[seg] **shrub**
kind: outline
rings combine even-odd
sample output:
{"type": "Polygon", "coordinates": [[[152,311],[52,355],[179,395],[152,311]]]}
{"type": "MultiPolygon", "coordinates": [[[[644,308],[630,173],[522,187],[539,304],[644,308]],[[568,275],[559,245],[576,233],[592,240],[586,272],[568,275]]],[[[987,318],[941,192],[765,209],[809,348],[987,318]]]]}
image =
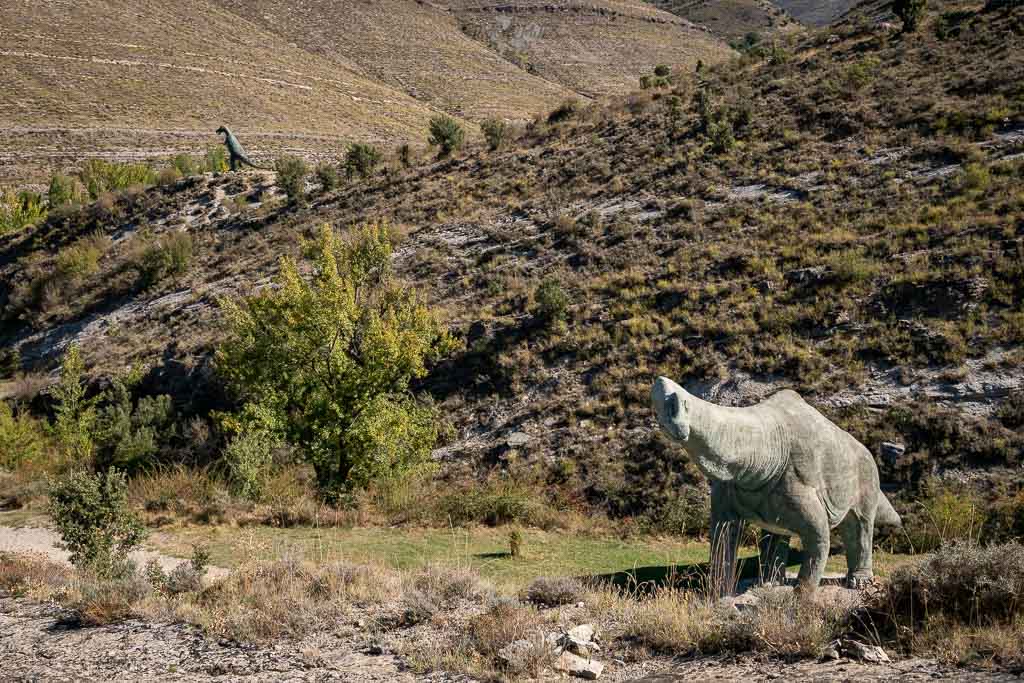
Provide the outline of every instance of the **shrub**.
{"type": "Polygon", "coordinates": [[[732,123],[726,117],[709,123],[707,132],[711,145],[712,150],[717,153],[723,153],[731,150],[737,146],[732,123]]]}
{"type": "Polygon", "coordinates": [[[47,211],[43,204],[41,196],[37,193],[26,191],[17,192],[7,191],[0,194],[0,235],[36,224],[44,220],[47,215],[47,211]]]}
{"type": "Polygon", "coordinates": [[[305,198],[305,180],[308,173],[308,167],[304,160],[298,157],[288,155],[275,160],[275,169],[277,173],[277,184],[285,193],[292,204],[301,204],[305,198]]]}
{"type": "Polygon", "coordinates": [[[205,171],[216,174],[226,172],[229,168],[228,156],[225,148],[221,145],[215,145],[208,148],[205,157],[205,171]]]}
{"type": "Polygon", "coordinates": [[[438,156],[442,158],[449,156],[463,145],[464,139],[464,131],[461,125],[453,118],[445,114],[441,114],[431,119],[429,126],[430,135],[428,141],[431,146],[437,146],[439,150],[438,156]]]}
{"type": "Polygon", "coordinates": [[[499,149],[505,144],[509,131],[508,125],[505,121],[495,118],[484,120],[480,125],[482,131],[489,147],[493,152],[499,149]]]}
{"type": "Polygon", "coordinates": [[[69,204],[82,204],[85,198],[84,194],[84,190],[75,179],[69,176],[57,173],[52,175],[47,194],[48,203],[51,209],[60,207],[69,204]]]}
{"type": "Polygon", "coordinates": [[[525,599],[535,604],[551,607],[577,603],[584,598],[584,587],[577,579],[569,577],[539,577],[529,584],[524,593],[525,599]]]}
{"type": "Polygon", "coordinates": [[[412,164],[412,151],[410,145],[406,143],[401,145],[398,149],[398,159],[403,168],[409,168],[412,164]]]}
{"type": "Polygon", "coordinates": [[[77,470],[50,483],[49,490],[50,503],[49,512],[62,538],[64,546],[70,553],[70,559],[75,566],[88,569],[103,577],[125,576],[131,569],[128,555],[144,539],[144,526],[129,508],[127,482],[123,473],[112,469],[104,473],[93,474],[83,470],[77,470]]]}
{"type": "Polygon", "coordinates": [[[916,31],[920,20],[923,17],[928,0],[895,0],[892,4],[892,11],[901,21],[903,25],[902,30],[905,33],[910,33],[916,31]]]}
{"type": "Polygon", "coordinates": [[[111,192],[125,189],[134,186],[151,186],[156,183],[157,177],[154,169],[147,164],[110,162],[102,159],[94,159],[86,161],[78,175],[93,201],[105,192],[111,192]]]}
{"type": "Polygon", "coordinates": [[[337,169],[334,165],[327,163],[320,163],[316,169],[316,176],[321,186],[322,192],[330,192],[338,188],[340,184],[340,176],[337,169]]]}
{"type": "Polygon", "coordinates": [[[321,490],[331,498],[379,477],[400,476],[429,465],[429,454],[440,433],[433,407],[416,402],[408,391],[411,380],[425,375],[427,363],[448,353],[455,345],[415,293],[394,283],[390,275],[391,244],[386,223],[373,223],[358,228],[348,241],[341,241],[326,224],[311,252],[315,262],[314,276],[309,282],[300,276],[297,264],[284,258],[277,288],[237,302],[223,301],[229,332],[216,357],[221,374],[247,403],[232,423],[236,426],[247,424],[266,428],[302,450],[315,469],[321,490]]]}
{"type": "Polygon", "coordinates": [[[90,463],[94,449],[94,434],[96,419],[95,401],[86,398],[86,389],[84,383],[84,365],[78,345],[72,345],[65,354],[61,368],[60,381],[51,392],[56,403],[55,414],[54,433],[58,441],[75,461],[81,463],[90,463]]]}
{"type": "Polygon", "coordinates": [[[0,400],[0,468],[13,469],[23,462],[37,461],[47,453],[48,441],[42,424],[33,418],[24,410],[15,411],[8,402],[0,400]]]}
{"type": "Polygon", "coordinates": [[[96,462],[101,467],[117,466],[122,469],[135,469],[149,462],[158,452],[161,444],[166,442],[174,432],[175,415],[171,398],[166,395],[143,397],[133,404],[131,389],[134,377],[116,377],[109,389],[97,398],[105,404],[98,410],[96,433],[96,462]]]}
{"type": "Polygon", "coordinates": [[[351,178],[355,177],[366,178],[370,177],[382,158],[380,151],[372,145],[360,143],[353,143],[347,150],[345,161],[345,168],[347,177],[351,178]]]}
{"type": "Polygon", "coordinates": [[[922,495],[918,502],[905,516],[904,525],[907,540],[910,544],[909,550],[920,553],[935,551],[944,545],[955,541],[978,540],[984,524],[983,504],[976,494],[964,487],[928,482],[922,486],[922,495]]]}
{"type": "Polygon", "coordinates": [[[671,73],[671,69],[668,65],[660,64],[655,67],[654,71],[654,75],[661,78],[665,78],[669,77],[671,73]]]}
{"type": "Polygon", "coordinates": [[[182,153],[177,155],[171,159],[170,166],[179,172],[182,177],[189,177],[195,175],[200,172],[202,164],[198,164],[194,158],[189,154],[182,153]]]}
{"type": "Polygon", "coordinates": [[[1012,622],[1024,615],[1024,545],[1015,542],[984,547],[970,541],[958,541],[943,546],[941,550],[921,561],[896,568],[891,575],[884,597],[890,614],[899,619],[923,620],[940,615],[950,617],[962,623],[1012,622]]]}
{"type": "Polygon", "coordinates": [[[569,302],[569,298],[558,280],[554,278],[546,278],[538,287],[535,294],[535,313],[542,322],[549,326],[564,322],[567,316],[569,302]]]}
{"type": "Polygon", "coordinates": [[[228,475],[235,493],[240,496],[249,500],[259,500],[262,496],[272,460],[272,453],[277,441],[275,437],[267,430],[256,427],[246,427],[229,441],[223,456],[228,468],[228,475]]]}
{"type": "Polygon", "coordinates": [[[180,276],[187,272],[191,264],[193,255],[193,244],[191,236],[187,232],[175,231],[162,235],[146,247],[143,251],[136,266],[140,277],[140,285],[144,288],[151,287],[169,276],[180,276]]]}
{"type": "Polygon", "coordinates": [[[78,240],[73,244],[63,249],[56,255],[54,276],[59,279],[68,280],[77,280],[95,274],[99,269],[99,260],[110,248],[111,240],[103,231],[98,230],[92,234],[78,240]]]}

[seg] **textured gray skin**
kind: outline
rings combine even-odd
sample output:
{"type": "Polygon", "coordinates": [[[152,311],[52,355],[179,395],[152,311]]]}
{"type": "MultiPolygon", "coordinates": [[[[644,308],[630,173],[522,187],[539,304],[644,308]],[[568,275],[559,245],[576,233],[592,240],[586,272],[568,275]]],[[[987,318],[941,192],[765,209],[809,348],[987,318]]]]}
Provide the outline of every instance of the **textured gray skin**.
{"type": "Polygon", "coordinates": [[[266,168],[256,164],[249,159],[244,149],[231,131],[226,126],[221,126],[216,132],[225,136],[224,144],[226,145],[230,156],[230,167],[232,171],[236,171],[243,165],[248,165],[254,168],[261,169],[266,168]]]}
{"type": "Polygon", "coordinates": [[[720,407],[697,398],[667,378],[659,377],[652,386],[652,406],[666,435],[681,443],[711,483],[712,566],[719,589],[725,593],[732,588],[736,549],[744,522],[750,522],[767,532],[762,544],[762,575],[769,580],[776,580],[784,569],[789,537],[799,536],[806,556],[798,576],[798,588],[812,593],[819,584],[828,557],[830,530],[838,527],[846,549],[849,585],[856,587],[872,579],[872,549],[874,526],[901,526],[901,520],[880,489],[878,470],[869,450],[790,390],[780,391],[757,405],[745,408],[720,407]]]}

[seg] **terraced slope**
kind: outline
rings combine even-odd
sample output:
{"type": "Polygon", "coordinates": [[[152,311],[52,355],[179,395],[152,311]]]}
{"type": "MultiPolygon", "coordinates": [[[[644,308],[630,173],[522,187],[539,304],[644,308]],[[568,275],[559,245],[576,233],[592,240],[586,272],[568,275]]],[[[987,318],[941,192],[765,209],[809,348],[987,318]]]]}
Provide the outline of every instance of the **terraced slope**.
{"type": "Polygon", "coordinates": [[[635,86],[640,75],[651,72],[658,63],[691,69],[699,59],[712,64],[732,54],[725,44],[709,33],[685,20],[642,3],[617,0],[569,0],[555,4],[544,0],[447,0],[446,4],[462,24],[464,31],[527,70],[588,96],[618,93],[635,86]]]}
{"type": "Polygon", "coordinates": [[[234,127],[258,157],[283,148],[324,150],[353,138],[376,141],[421,138],[432,110],[417,100],[356,72],[355,66],[321,59],[248,21],[202,0],[168,3],[155,0],[91,0],[73,3],[42,3],[29,0],[11,0],[0,15],[0,78],[8,95],[0,100],[0,182],[31,167],[77,163],[87,156],[145,157],[197,149],[218,140],[212,131],[223,122],[234,127]]]}
{"type": "Polygon", "coordinates": [[[365,76],[438,108],[476,120],[491,116],[522,120],[537,112],[548,110],[573,93],[563,86],[527,72],[463,33],[454,15],[436,3],[423,3],[412,0],[377,0],[373,2],[336,2],[332,0],[310,0],[299,5],[285,0],[213,0],[217,5],[241,17],[249,17],[262,28],[326,60],[352,65],[365,76]]]}
{"type": "Polygon", "coordinates": [[[775,4],[767,0],[651,0],[651,4],[700,25],[705,26],[717,35],[733,40],[743,37],[750,33],[769,34],[782,30],[794,29],[800,25],[775,4]]]}

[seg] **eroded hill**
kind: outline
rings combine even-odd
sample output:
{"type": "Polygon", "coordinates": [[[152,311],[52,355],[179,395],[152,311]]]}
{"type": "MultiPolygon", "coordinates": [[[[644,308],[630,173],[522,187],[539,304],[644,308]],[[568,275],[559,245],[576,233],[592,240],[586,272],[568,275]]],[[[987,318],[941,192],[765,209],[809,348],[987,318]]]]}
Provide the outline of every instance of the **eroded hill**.
{"type": "Polygon", "coordinates": [[[906,445],[879,460],[885,482],[908,491],[931,472],[964,471],[1014,482],[1024,457],[1020,396],[1024,355],[1024,195],[1024,7],[987,12],[972,4],[942,1],[915,36],[900,36],[869,22],[854,21],[805,40],[792,51],[720,65],[669,90],[631,95],[612,105],[571,109],[529,128],[505,151],[469,150],[453,159],[398,168],[314,197],[307,208],[289,208],[281,199],[272,174],[251,173],[185,179],[167,188],[121,194],[0,241],[0,274],[4,282],[2,342],[20,349],[25,366],[44,372],[72,339],[81,344],[97,375],[110,374],[137,360],[154,364],[146,387],[174,392],[184,411],[203,411],[215,393],[208,355],[219,338],[217,298],[251,292],[271,280],[281,255],[299,255],[301,241],[326,221],[341,229],[369,218],[387,218],[405,235],[394,256],[401,275],[437,304],[466,347],[417,388],[434,395],[458,434],[436,454],[454,472],[538,471],[581,499],[618,514],[638,514],[671,497],[687,469],[656,435],[646,400],[651,377],[665,373],[710,399],[733,405],[749,403],[780,387],[794,387],[878,453],[883,440],[906,445]],[[136,265],[141,244],[170,233],[189,233],[195,252],[188,272],[153,285],[141,282],[136,265]],[[96,270],[78,278],[53,278],[61,253],[98,231],[107,238],[96,270]],[[565,327],[545,325],[535,306],[539,284],[547,279],[565,293],[565,327]]]}

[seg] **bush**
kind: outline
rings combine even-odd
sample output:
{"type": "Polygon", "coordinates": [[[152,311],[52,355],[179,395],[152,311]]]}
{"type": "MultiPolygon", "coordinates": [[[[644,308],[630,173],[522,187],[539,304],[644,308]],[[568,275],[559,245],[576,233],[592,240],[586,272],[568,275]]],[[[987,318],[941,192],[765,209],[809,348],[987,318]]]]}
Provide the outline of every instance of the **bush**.
{"type": "Polygon", "coordinates": [[[578,579],[567,577],[539,577],[529,584],[524,593],[524,598],[535,604],[551,607],[577,603],[584,598],[584,588],[578,579]]]}
{"type": "Polygon", "coordinates": [[[340,176],[337,169],[334,165],[327,163],[320,163],[316,169],[316,176],[321,185],[322,192],[330,192],[338,188],[340,184],[340,176]]]}
{"type": "Polygon", "coordinates": [[[247,427],[232,438],[224,452],[224,460],[227,465],[229,479],[236,494],[246,499],[256,501],[262,497],[272,461],[272,453],[277,440],[269,431],[255,427],[247,427]]]}
{"type": "Polygon", "coordinates": [[[165,442],[174,434],[175,414],[170,396],[143,397],[133,404],[131,389],[135,379],[130,377],[116,377],[110,388],[98,397],[98,402],[105,403],[97,412],[96,443],[96,462],[101,467],[116,466],[124,470],[136,469],[150,462],[165,442]]]}
{"type": "Polygon", "coordinates": [[[64,356],[59,383],[50,391],[56,403],[55,413],[54,434],[69,456],[78,463],[85,464],[91,463],[94,449],[94,433],[96,421],[95,401],[86,398],[86,389],[84,383],[84,365],[78,345],[72,345],[64,356]]]}
{"type": "Polygon", "coordinates": [[[182,177],[189,177],[199,173],[202,165],[197,163],[195,159],[189,154],[182,153],[177,155],[171,159],[171,167],[178,171],[182,177]]]}
{"type": "Polygon", "coordinates": [[[480,125],[486,141],[490,149],[493,151],[500,149],[505,143],[508,136],[509,130],[508,124],[504,121],[492,118],[484,121],[480,125]]]}
{"type": "Polygon", "coordinates": [[[76,180],[77,179],[59,173],[52,175],[47,194],[48,203],[51,209],[60,207],[69,204],[79,204],[84,202],[85,197],[84,190],[76,180]]]}
{"type": "Polygon", "coordinates": [[[227,152],[224,146],[220,145],[215,145],[208,148],[205,157],[205,171],[216,174],[226,172],[229,168],[229,164],[227,152]]]}
{"type": "Polygon", "coordinates": [[[237,302],[223,301],[229,332],[217,355],[219,371],[246,403],[229,427],[251,426],[267,429],[301,450],[315,468],[321,490],[332,498],[379,477],[401,476],[430,464],[429,454],[440,433],[433,407],[416,402],[408,391],[411,380],[425,375],[427,364],[454,349],[454,343],[414,292],[392,281],[390,269],[391,244],[386,223],[360,226],[347,242],[340,240],[326,224],[310,251],[315,261],[314,277],[308,281],[299,275],[297,263],[283,259],[277,288],[237,302]]]}
{"type": "Polygon", "coordinates": [[[7,191],[0,194],[0,235],[36,224],[44,220],[47,215],[47,211],[43,204],[41,196],[37,193],[26,191],[16,192],[7,191]]]}
{"type": "Polygon", "coordinates": [[[180,276],[188,271],[193,257],[193,244],[191,236],[185,232],[175,231],[164,234],[144,249],[136,265],[140,278],[140,285],[144,288],[148,288],[158,283],[169,276],[180,276]]]}
{"type": "Polygon", "coordinates": [[[111,239],[101,231],[97,230],[93,234],[78,240],[73,244],[61,250],[56,256],[54,278],[65,280],[77,280],[95,274],[99,269],[99,259],[110,249],[111,239]]]}
{"type": "Polygon", "coordinates": [[[464,131],[461,125],[453,118],[445,114],[441,114],[431,119],[429,126],[430,135],[428,141],[431,146],[436,146],[440,149],[438,156],[442,158],[449,156],[463,145],[464,139],[464,131]]]}
{"type": "Polygon", "coordinates": [[[277,174],[277,184],[285,193],[292,204],[301,204],[305,198],[305,180],[308,173],[308,167],[304,160],[295,156],[284,156],[276,160],[275,167],[277,174]]]}
{"type": "Polygon", "coordinates": [[[535,294],[535,314],[544,324],[551,326],[564,322],[567,316],[569,302],[569,298],[558,280],[553,278],[546,278],[538,287],[535,294]]]}
{"type": "Polygon", "coordinates": [[[129,509],[127,482],[124,474],[112,469],[105,473],[93,474],[83,470],[76,470],[62,478],[51,482],[49,488],[50,503],[49,512],[62,538],[64,546],[70,553],[71,562],[78,567],[87,569],[102,577],[126,576],[132,570],[128,557],[129,553],[139,545],[144,537],[144,528],[138,517],[129,509]]]}
{"type": "Polygon", "coordinates": [[[121,190],[134,186],[151,186],[155,184],[157,179],[156,171],[147,164],[110,162],[99,158],[86,161],[78,175],[92,200],[96,200],[103,193],[121,190]]]}
{"type": "Polygon", "coordinates": [[[916,31],[920,20],[923,17],[928,0],[895,0],[892,4],[892,11],[902,22],[903,26],[902,31],[905,33],[910,33],[916,31]]]}
{"type": "Polygon", "coordinates": [[[717,153],[723,153],[731,150],[737,146],[732,123],[727,119],[723,118],[709,123],[707,133],[710,141],[712,150],[717,153]]]}
{"type": "Polygon", "coordinates": [[[370,177],[382,158],[380,151],[372,145],[359,143],[353,143],[347,150],[345,162],[345,168],[347,177],[351,178],[355,177],[366,178],[370,177]]]}
{"type": "Polygon", "coordinates": [[[409,168],[412,164],[412,150],[409,144],[406,143],[401,145],[398,149],[398,159],[403,168],[409,168]]]}
{"type": "Polygon", "coordinates": [[[6,401],[0,400],[0,468],[13,469],[23,462],[38,461],[47,453],[48,441],[42,424],[33,418],[24,410],[15,411],[6,401]]]}

